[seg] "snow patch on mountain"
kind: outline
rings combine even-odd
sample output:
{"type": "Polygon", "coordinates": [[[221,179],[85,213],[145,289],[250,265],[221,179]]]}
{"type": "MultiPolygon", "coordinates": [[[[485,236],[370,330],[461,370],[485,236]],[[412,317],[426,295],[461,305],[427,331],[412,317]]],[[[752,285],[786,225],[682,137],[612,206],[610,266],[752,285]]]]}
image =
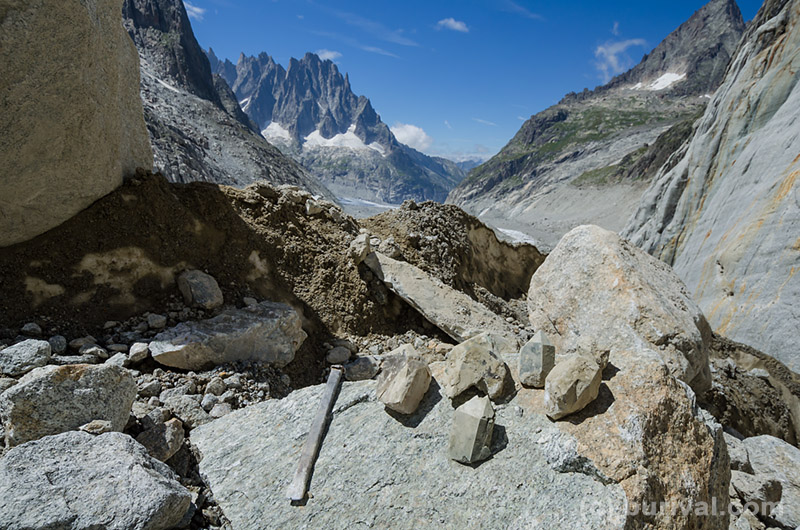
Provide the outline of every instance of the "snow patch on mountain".
{"type": "Polygon", "coordinates": [[[686,79],[686,74],[680,74],[667,72],[653,82],[646,86],[641,81],[632,87],[633,90],[639,90],[658,91],[666,89],[678,82],[686,79]]]}
{"type": "Polygon", "coordinates": [[[386,151],[384,147],[375,142],[368,145],[360,138],[355,134],[356,124],[351,124],[347,131],[336,135],[330,138],[324,138],[318,129],[314,131],[304,138],[304,146],[313,147],[345,147],[353,149],[372,149],[384,156],[386,151]]]}
{"type": "MultiPolygon", "coordinates": [[[[286,129],[276,122],[272,122],[260,133],[268,140],[284,140],[290,142],[292,138],[290,132],[286,129]]],[[[245,101],[249,100],[248,97],[245,101]]]]}

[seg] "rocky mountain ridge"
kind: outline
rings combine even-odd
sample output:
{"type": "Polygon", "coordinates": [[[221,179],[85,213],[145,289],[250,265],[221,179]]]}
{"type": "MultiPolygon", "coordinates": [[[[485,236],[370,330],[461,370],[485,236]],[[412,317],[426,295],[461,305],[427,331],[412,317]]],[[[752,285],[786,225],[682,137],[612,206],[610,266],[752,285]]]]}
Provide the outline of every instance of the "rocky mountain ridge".
{"type": "Polygon", "coordinates": [[[475,169],[448,197],[448,201],[499,226],[520,230],[551,247],[572,227],[585,222],[597,223],[614,230],[621,229],[638,202],[649,180],[658,168],[653,161],[666,159],[682,142],[689,133],[681,122],[700,115],[715,87],[719,85],[744,28],[740,11],[733,0],[712,0],[672,33],[635,67],[593,91],[567,95],[560,103],[531,117],[499,154],[475,169]],[[627,172],[640,159],[652,161],[627,172]],[[658,138],[670,131],[671,140],[658,142],[658,138]]]}
{"type": "Polygon", "coordinates": [[[179,0],[125,0],[123,4],[123,22],[139,52],[141,73],[141,94],[155,159],[154,166],[168,178],[177,182],[201,181],[242,186],[263,179],[276,184],[294,184],[332,199],[331,194],[299,165],[281,153],[261,137],[248,118],[242,112],[223,79],[214,79],[208,60],[196,40],[184,4],[179,0]]]}
{"type": "Polygon", "coordinates": [[[256,57],[241,55],[236,65],[228,60],[221,61],[211,49],[207,53],[214,71],[226,79],[236,95],[243,109],[257,124],[266,138],[306,167],[337,195],[394,204],[398,204],[406,199],[443,201],[449,191],[466,175],[456,164],[446,159],[428,156],[399,142],[365,96],[357,96],[352,92],[348,75],[343,76],[332,61],[320,59],[316,54],[308,53],[300,60],[292,58],[286,70],[264,52],[256,57]]]}

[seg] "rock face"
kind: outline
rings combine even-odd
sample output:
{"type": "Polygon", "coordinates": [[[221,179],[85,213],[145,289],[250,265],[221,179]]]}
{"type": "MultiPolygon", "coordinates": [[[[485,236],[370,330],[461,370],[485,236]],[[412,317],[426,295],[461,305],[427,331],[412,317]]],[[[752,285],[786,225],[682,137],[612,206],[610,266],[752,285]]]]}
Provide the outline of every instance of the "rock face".
{"type": "Polygon", "coordinates": [[[32,370],[32,369],[46,365],[50,359],[52,350],[49,342],[40,340],[30,339],[0,350],[0,373],[14,377],[18,377],[32,370]]]}
{"type": "Polygon", "coordinates": [[[376,382],[344,383],[309,486],[313,497],[300,511],[285,500],[285,490],[290,482],[324,386],[309,387],[295,392],[282,400],[272,400],[239,410],[193,431],[191,441],[199,451],[199,469],[232,526],[240,530],[295,527],[340,528],[364,524],[379,528],[413,529],[428,526],[468,528],[485,526],[489,520],[494,528],[539,528],[568,526],[578,528],[625,528],[624,496],[618,484],[606,485],[582,473],[559,473],[553,470],[538,439],[555,428],[544,416],[529,409],[521,416],[514,412],[514,404],[497,411],[492,458],[473,468],[449,459],[449,434],[455,413],[448,400],[436,392],[430,392],[416,413],[402,422],[384,412],[384,406],[374,398],[376,382]]]}
{"type": "Polygon", "coordinates": [[[139,74],[135,50],[119,22],[120,0],[18,2],[3,0],[0,4],[0,89],[3,112],[0,122],[0,170],[5,175],[0,184],[0,247],[28,240],[60,224],[121,184],[124,177],[133,173],[137,166],[150,169],[152,156],[137,89],[139,74]]]}
{"type": "Polygon", "coordinates": [[[56,434],[75,429],[94,420],[105,420],[110,422],[114,431],[122,431],[128,420],[136,392],[135,381],[128,371],[118,366],[106,364],[97,366],[87,365],[51,366],[35,369],[23,377],[18,384],[0,394],[0,415],[5,431],[5,441],[7,446],[14,446],[49,435],[56,434]]]}
{"type": "Polygon", "coordinates": [[[487,332],[476,336],[455,346],[447,355],[443,372],[438,380],[442,388],[443,393],[452,399],[474,387],[493,399],[499,399],[505,391],[505,382],[509,375],[508,370],[503,360],[504,354],[516,353],[516,343],[509,342],[500,336],[487,332]]]}
{"type": "Polygon", "coordinates": [[[614,231],[622,229],[639,202],[650,180],[692,132],[692,125],[708,101],[707,97],[720,83],[745,27],[735,0],[712,0],[672,33],[635,67],[594,90],[568,94],[560,103],[531,117],[498,155],[473,170],[449,195],[448,202],[456,204],[496,226],[523,231],[542,243],[541,249],[553,248],[562,235],[580,224],[597,224],[614,231]]]}
{"type": "Polygon", "coordinates": [[[126,435],[119,433],[108,433],[96,437],[82,432],[68,432],[34,441],[12,449],[0,461],[0,527],[11,530],[34,528],[82,529],[93,528],[152,530],[174,528],[188,510],[191,500],[190,494],[178,481],[177,475],[167,466],[150,457],[142,446],[126,435]]]}
{"type": "Polygon", "coordinates": [[[724,81],[712,99],[684,155],[673,169],[662,171],[645,195],[623,234],[640,247],[671,264],[686,283],[715,330],[735,340],[747,343],[778,358],[797,372],[800,366],[794,335],[800,320],[793,303],[800,295],[798,268],[800,206],[798,118],[800,114],[800,88],[794,82],[800,44],[800,14],[797,1],[767,1],[747,30],[724,81]]]}
{"type": "Polygon", "coordinates": [[[306,338],[306,334],[302,329],[299,315],[288,305],[268,302],[262,302],[256,305],[240,309],[229,309],[208,320],[184,323],[158,334],[149,346],[153,359],[166,366],[190,370],[199,369],[234,361],[261,361],[283,366],[292,361],[296,352],[306,338]]]}
{"type": "Polygon", "coordinates": [[[598,397],[603,369],[593,360],[583,356],[575,355],[564,360],[557,365],[546,378],[545,385],[544,403],[548,417],[556,420],[581,410],[598,397]]]}
{"type": "Polygon", "coordinates": [[[141,68],[141,97],[155,157],[155,167],[173,182],[203,181],[243,187],[262,178],[274,184],[294,184],[326,197],[332,197],[329,192],[296,163],[284,156],[253,129],[249,120],[236,108],[228,110],[225,105],[228,90],[221,79],[217,90],[208,61],[196,40],[182,0],[124,0],[123,5],[123,22],[139,52],[141,68]]]}
{"type": "Polygon", "coordinates": [[[486,397],[475,396],[456,409],[450,434],[448,453],[451,459],[466,464],[472,464],[487,459],[491,454],[491,446],[494,423],[495,413],[490,400],[486,397]]]}
{"type": "Polygon", "coordinates": [[[516,334],[507,322],[465,294],[446,285],[411,264],[395,260],[379,253],[371,253],[364,262],[386,286],[410,305],[429,321],[458,342],[462,342],[486,330],[490,330],[511,342],[516,342],[516,334]]]}
{"type": "Polygon", "coordinates": [[[399,142],[374,109],[367,97],[355,95],[351,90],[349,76],[343,76],[332,61],[320,59],[316,54],[308,53],[301,59],[291,59],[286,70],[263,52],[256,57],[241,55],[236,65],[227,60],[222,61],[209,49],[208,54],[213,70],[226,79],[247,114],[258,126],[264,136],[284,152],[306,167],[337,195],[397,204],[406,199],[443,201],[449,191],[466,175],[454,162],[440,158],[427,156],[399,142]]]}
{"type": "Polygon", "coordinates": [[[528,301],[532,325],[550,335],[560,356],[586,351],[610,351],[607,368],[596,399],[568,421],[558,422],[559,428],[575,437],[578,453],[591,460],[605,477],[624,486],[630,507],[646,508],[651,515],[647,522],[655,527],[706,528],[727,528],[728,515],[707,516],[679,511],[682,502],[727,505],[730,474],[729,461],[721,427],[695,405],[695,396],[688,383],[701,390],[709,386],[708,343],[711,334],[701,313],[675,275],[664,264],[599,227],[582,226],[567,234],[533,276],[528,301]],[[678,507],[678,514],[651,509],[652,503],[678,507]]]}
{"type": "Polygon", "coordinates": [[[630,357],[626,352],[647,349],[657,353],[673,375],[700,392],[711,386],[707,351],[711,340],[711,331],[702,313],[689,295],[685,287],[668,266],[623,240],[615,234],[595,226],[581,226],[568,233],[532,277],[528,300],[530,319],[534,329],[545,331],[552,338],[560,356],[578,350],[587,339],[595,350],[610,350],[610,360],[617,368],[626,369],[630,357]]]}

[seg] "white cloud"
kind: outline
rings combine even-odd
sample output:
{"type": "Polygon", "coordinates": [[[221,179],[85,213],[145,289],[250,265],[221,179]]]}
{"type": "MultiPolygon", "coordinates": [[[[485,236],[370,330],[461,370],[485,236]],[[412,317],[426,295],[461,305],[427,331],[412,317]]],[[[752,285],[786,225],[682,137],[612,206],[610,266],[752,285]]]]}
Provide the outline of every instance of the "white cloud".
{"type": "Polygon", "coordinates": [[[394,134],[398,141],[420,151],[425,151],[432,145],[434,140],[421,128],[410,124],[396,123],[391,128],[392,133],[394,134]]]}
{"type": "Polygon", "coordinates": [[[614,22],[614,23],[611,31],[613,35],[618,36],[620,35],[620,23],[617,21],[614,22]]]}
{"type": "Polygon", "coordinates": [[[521,121],[525,121],[529,118],[525,118],[524,116],[517,116],[517,119],[521,121]]]}
{"type": "Polygon", "coordinates": [[[520,15],[533,20],[541,20],[544,18],[538,14],[533,12],[527,8],[520,4],[512,0],[506,0],[503,4],[503,10],[512,13],[520,15]]]}
{"type": "Polygon", "coordinates": [[[452,130],[453,128],[449,122],[448,120],[444,120],[444,124],[450,129],[452,130]]]}
{"type": "Polygon", "coordinates": [[[321,60],[329,60],[334,61],[342,57],[342,55],[340,52],[326,49],[321,49],[314,52],[319,56],[321,60]]]}
{"type": "Polygon", "coordinates": [[[189,2],[184,0],[184,5],[188,14],[189,18],[198,22],[203,21],[204,16],[206,12],[206,8],[201,8],[192,4],[189,2]]]}
{"type": "Polygon", "coordinates": [[[478,118],[472,118],[472,120],[478,123],[489,126],[496,126],[497,124],[490,121],[478,118]]]}
{"type": "Polygon", "coordinates": [[[437,24],[437,29],[449,29],[455,31],[466,33],[470,31],[465,22],[456,20],[451,17],[440,20],[437,24]]]}
{"type": "Polygon", "coordinates": [[[626,52],[630,47],[642,47],[646,45],[646,41],[642,39],[629,39],[629,40],[613,42],[609,41],[602,45],[598,46],[594,53],[597,59],[596,66],[599,71],[604,82],[608,82],[613,76],[621,73],[633,66],[633,62],[626,52]]]}

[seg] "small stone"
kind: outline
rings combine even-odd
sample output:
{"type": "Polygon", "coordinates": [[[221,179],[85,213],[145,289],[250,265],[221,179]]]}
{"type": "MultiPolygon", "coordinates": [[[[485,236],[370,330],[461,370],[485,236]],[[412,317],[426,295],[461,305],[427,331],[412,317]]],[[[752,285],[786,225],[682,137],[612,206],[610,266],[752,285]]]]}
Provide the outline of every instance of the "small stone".
{"type": "Polygon", "coordinates": [[[149,352],[149,347],[147,343],[136,342],[131,346],[129,351],[128,358],[131,363],[138,363],[143,361],[148,358],[149,352]]]}
{"type": "Polygon", "coordinates": [[[119,326],[119,322],[115,321],[106,321],[103,326],[104,330],[109,330],[119,326]]]}
{"type": "Polygon", "coordinates": [[[192,390],[188,384],[182,384],[176,386],[172,388],[168,388],[164,390],[160,393],[159,398],[164,403],[168,398],[178,396],[185,396],[192,393],[192,390]]]}
{"type": "Polygon", "coordinates": [[[555,365],[555,348],[550,341],[546,334],[540,330],[521,348],[519,356],[519,375],[521,384],[527,387],[540,388],[544,388],[546,378],[555,365]]]}
{"type": "Polygon", "coordinates": [[[557,364],[546,378],[545,385],[544,404],[547,416],[554,420],[558,419],[581,410],[591,403],[598,396],[602,377],[602,369],[594,360],[584,356],[574,355],[557,364]]]}
{"type": "Polygon", "coordinates": [[[380,253],[393,259],[397,259],[401,257],[402,254],[399,248],[396,244],[394,238],[391,236],[386,239],[380,243],[377,249],[380,253]]]}
{"type": "Polygon", "coordinates": [[[174,416],[178,418],[185,424],[187,428],[191,429],[209,422],[213,419],[204,411],[200,404],[195,400],[186,395],[170,397],[163,401],[165,406],[171,411],[174,416]]]}
{"type": "Polygon", "coordinates": [[[107,346],[107,348],[109,352],[118,353],[127,353],[128,351],[128,346],[125,344],[111,344],[107,346]]]}
{"type": "Polygon", "coordinates": [[[369,234],[363,233],[357,236],[350,244],[348,251],[348,255],[355,265],[358,265],[363,262],[367,255],[369,255],[371,251],[369,240],[369,234]]]}
{"type": "Polygon", "coordinates": [[[251,307],[257,305],[258,302],[257,299],[250,297],[244,297],[243,300],[243,304],[247,307],[251,307]]]}
{"type": "Polygon", "coordinates": [[[307,215],[315,215],[321,213],[323,209],[319,202],[313,199],[307,199],[305,205],[307,215]]]}
{"type": "Polygon", "coordinates": [[[49,364],[60,366],[84,364],[100,364],[100,359],[94,355],[86,354],[80,355],[56,356],[51,357],[49,364]]]}
{"type": "Polygon", "coordinates": [[[218,395],[210,394],[205,394],[201,401],[201,407],[208,413],[219,401],[218,395]]]}
{"type": "Polygon", "coordinates": [[[326,357],[326,361],[330,364],[340,364],[344,363],[348,361],[351,355],[351,351],[344,347],[339,346],[334,348],[329,351],[326,357]]]}
{"type": "Polygon", "coordinates": [[[238,390],[243,388],[244,384],[243,378],[241,374],[232,374],[224,379],[224,382],[227,388],[234,389],[238,390]]]}
{"type": "Polygon", "coordinates": [[[41,327],[37,324],[33,322],[24,325],[21,329],[21,334],[27,336],[38,337],[42,335],[42,331],[41,327]]]}
{"type": "Polygon", "coordinates": [[[213,418],[220,418],[232,412],[232,406],[228,403],[217,403],[212,409],[209,414],[213,418]]]}
{"type": "Polygon", "coordinates": [[[99,359],[104,360],[109,358],[109,354],[105,349],[101,347],[96,344],[86,344],[81,346],[79,350],[79,354],[84,355],[91,355],[99,359]]]}
{"type": "Polygon", "coordinates": [[[145,321],[138,323],[134,328],[135,331],[139,333],[143,333],[147,331],[148,331],[149,327],[148,323],[145,321]]]}
{"type": "Polygon", "coordinates": [[[84,337],[75,339],[69,342],[69,349],[80,351],[79,350],[86,345],[96,345],[98,340],[93,337],[89,335],[84,337]]]}
{"type": "Polygon", "coordinates": [[[518,347],[499,335],[485,332],[459,344],[453,348],[447,356],[445,369],[439,382],[445,394],[452,399],[461,394],[470,388],[475,387],[492,399],[497,399],[503,395],[504,389],[504,382],[508,374],[508,370],[501,356],[506,353],[516,353],[518,347]]]}
{"type": "Polygon", "coordinates": [[[184,298],[187,305],[206,309],[214,309],[223,305],[224,301],[223,295],[216,280],[211,276],[199,270],[189,270],[181,273],[177,280],[178,287],[184,298]]]}
{"type": "Polygon", "coordinates": [[[106,364],[111,364],[116,365],[121,367],[125,367],[128,365],[129,361],[127,354],[123,353],[117,353],[105,361],[106,364]]]}
{"type": "Polygon", "coordinates": [[[150,314],[147,318],[148,327],[151,329],[162,329],[166,327],[167,321],[167,317],[163,315],[155,314],[150,314]]]}
{"type": "Polygon", "coordinates": [[[377,389],[377,397],[387,408],[406,415],[414,413],[418,407],[429,387],[431,380],[431,373],[426,362],[414,353],[413,348],[407,345],[403,352],[388,356],[395,359],[384,359],[384,367],[377,389]]]}
{"type": "Polygon", "coordinates": [[[486,397],[475,396],[456,409],[451,430],[449,442],[449,455],[451,459],[466,464],[472,464],[487,459],[491,454],[491,445],[495,414],[490,400],[486,397]]]}
{"type": "Polygon", "coordinates": [[[52,352],[53,354],[58,355],[64,353],[67,349],[68,344],[66,338],[60,335],[56,335],[47,340],[50,343],[52,352]]]}
{"type": "Polygon", "coordinates": [[[175,454],[176,454],[183,444],[185,437],[183,425],[179,419],[174,418],[163,423],[159,423],[144,431],[137,436],[136,440],[145,447],[150,455],[160,461],[165,462],[175,454]]]}
{"type": "Polygon", "coordinates": [[[206,386],[205,394],[210,394],[216,396],[220,396],[227,390],[227,386],[223,380],[219,377],[213,377],[206,386]]]}
{"type": "Polygon", "coordinates": [[[139,388],[138,393],[139,396],[147,398],[154,397],[158,396],[162,391],[162,387],[161,383],[157,380],[153,380],[147,383],[146,383],[139,388]]]}
{"type": "Polygon", "coordinates": [[[36,368],[44,366],[50,361],[52,348],[49,342],[35,339],[29,339],[19,343],[0,350],[0,373],[15,377],[21,376],[36,368]]]}
{"type": "Polygon", "coordinates": [[[220,397],[220,402],[227,403],[233,405],[236,403],[237,399],[235,392],[232,390],[226,390],[220,397]]]}
{"type": "Polygon", "coordinates": [[[94,420],[81,426],[80,426],[78,430],[94,435],[98,435],[114,431],[113,426],[111,422],[106,420],[94,420]]]}
{"type": "Polygon", "coordinates": [[[371,379],[375,377],[380,370],[380,363],[376,357],[372,356],[363,356],[365,357],[360,357],[351,362],[344,365],[344,371],[345,379],[349,381],[358,381],[371,379]]]}

